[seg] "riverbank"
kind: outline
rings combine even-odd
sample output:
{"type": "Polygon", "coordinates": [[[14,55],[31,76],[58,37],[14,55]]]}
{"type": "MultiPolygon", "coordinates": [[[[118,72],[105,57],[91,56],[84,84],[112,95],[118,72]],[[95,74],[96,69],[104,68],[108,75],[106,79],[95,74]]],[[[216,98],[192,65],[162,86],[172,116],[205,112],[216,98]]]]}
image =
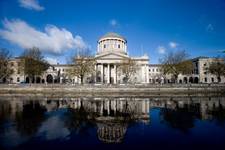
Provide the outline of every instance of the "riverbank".
{"type": "Polygon", "coordinates": [[[50,97],[60,97],[64,96],[69,97],[90,97],[94,96],[101,97],[117,97],[121,96],[128,97],[135,97],[164,96],[170,95],[183,96],[225,96],[225,84],[165,84],[161,85],[157,84],[139,85],[89,85],[91,84],[85,85],[79,85],[51,84],[47,85],[41,84],[37,84],[29,85],[31,84],[13,85],[5,85],[1,84],[0,87],[0,96],[21,96],[38,95],[50,97]]]}

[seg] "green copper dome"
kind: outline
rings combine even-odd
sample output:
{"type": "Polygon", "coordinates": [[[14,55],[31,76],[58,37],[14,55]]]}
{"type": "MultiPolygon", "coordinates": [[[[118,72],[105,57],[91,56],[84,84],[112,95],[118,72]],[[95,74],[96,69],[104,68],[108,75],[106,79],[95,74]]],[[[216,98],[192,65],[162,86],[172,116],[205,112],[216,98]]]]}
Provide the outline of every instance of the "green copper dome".
{"type": "Polygon", "coordinates": [[[108,32],[108,33],[101,37],[101,39],[104,38],[120,38],[126,41],[126,39],[122,36],[117,33],[112,32],[108,32]]]}

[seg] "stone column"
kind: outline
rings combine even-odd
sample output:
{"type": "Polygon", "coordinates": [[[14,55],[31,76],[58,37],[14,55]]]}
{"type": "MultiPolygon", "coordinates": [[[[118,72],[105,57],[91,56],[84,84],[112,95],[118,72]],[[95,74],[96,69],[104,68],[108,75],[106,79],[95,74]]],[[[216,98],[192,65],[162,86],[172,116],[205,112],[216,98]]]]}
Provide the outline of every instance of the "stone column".
{"type": "Polygon", "coordinates": [[[116,73],[117,69],[117,68],[115,64],[114,65],[114,84],[118,83],[117,82],[117,71],[116,73]]]}
{"type": "Polygon", "coordinates": [[[110,115],[110,101],[108,100],[106,101],[107,105],[107,114],[110,115]]]}
{"type": "Polygon", "coordinates": [[[124,111],[123,110],[123,101],[121,99],[120,104],[120,112],[124,111]]]}
{"type": "Polygon", "coordinates": [[[147,113],[149,113],[150,107],[149,103],[151,102],[148,100],[147,101],[147,113]]]}
{"type": "Polygon", "coordinates": [[[97,73],[97,63],[94,67],[95,72],[94,73],[94,83],[96,83],[97,73]]]}
{"type": "Polygon", "coordinates": [[[101,81],[103,85],[104,82],[104,64],[101,64],[101,81]]]}
{"type": "Polygon", "coordinates": [[[110,83],[110,64],[107,65],[108,69],[108,73],[107,71],[108,74],[107,79],[107,83],[110,83]]]}
{"type": "Polygon", "coordinates": [[[149,83],[149,68],[147,64],[146,67],[146,78],[147,82],[145,83],[149,83]]]}
{"type": "Polygon", "coordinates": [[[142,74],[141,72],[142,83],[146,82],[145,81],[145,75],[144,74],[145,70],[144,72],[144,67],[145,66],[141,65],[141,70],[142,74]]]}
{"type": "Polygon", "coordinates": [[[114,115],[116,112],[116,102],[117,101],[113,100],[111,102],[111,110],[113,110],[114,115]]]}
{"type": "Polygon", "coordinates": [[[145,100],[142,100],[142,114],[145,114],[146,113],[145,108],[145,100]]]}
{"type": "Polygon", "coordinates": [[[103,114],[103,109],[104,105],[103,107],[103,101],[101,101],[100,110],[100,116],[104,115],[103,114]]]}

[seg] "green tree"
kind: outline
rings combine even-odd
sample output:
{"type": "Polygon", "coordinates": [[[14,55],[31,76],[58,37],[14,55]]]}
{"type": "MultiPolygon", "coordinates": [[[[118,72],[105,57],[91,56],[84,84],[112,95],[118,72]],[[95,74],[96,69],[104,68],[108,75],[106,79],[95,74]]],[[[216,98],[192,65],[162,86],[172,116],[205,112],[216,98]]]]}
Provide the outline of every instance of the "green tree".
{"type": "Polygon", "coordinates": [[[170,52],[164,55],[163,58],[160,59],[161,64],[162,62],[162,67],[163,74],[171,74],[175,82],[177,82],[178,75],[181,74],[191,74],[193,70],[193,64],[191,60],[188,60],[188,55],[185,50],[181,50],[183,51],[170,52]]]}
{"type": "MultiPolygon", "coordinates": [[[[42,75],[44,71],[46,71],[48,69],[49,65],[44,59],[44,58],[39,48],[33,47],[33,48],[25,50],[21,58],[22,60],[21,70],[23,70],[25,76],[26,74],[29,78],[29,81],[33,80],[32,79],[36,80],[36,77],[42,75]]],[[[34,83],[36,82],[35,80],[34,83]]]]}
{"type": "Polygon", "coordinates": [[[4,80],[2,79],[6,79],[13,73],[13,69],[11,67],[10,69],[9,62],[11,56],[10,53],[8,49],[1,48],[0,51],[0,81],[4,80]]]}

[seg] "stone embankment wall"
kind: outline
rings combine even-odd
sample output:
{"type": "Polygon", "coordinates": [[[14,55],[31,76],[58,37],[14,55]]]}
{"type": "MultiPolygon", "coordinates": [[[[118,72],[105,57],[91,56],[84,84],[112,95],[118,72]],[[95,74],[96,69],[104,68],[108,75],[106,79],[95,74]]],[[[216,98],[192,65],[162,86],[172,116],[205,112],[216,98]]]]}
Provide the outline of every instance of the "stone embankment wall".
{"type": "Polygon", "coordinates": [[[65,96],[69,97],[80,96],[88,97],[99,96],[111,97],[132,96],[144,97],[155,96],[167,96],[171,95],[176,96],[215,96],[225,96],[225,84],[175,84],[153,85],[68,85],[52,84],[47,85],[39,84],[41,85],[34,84],[32,85],[26,84],[22,85],[0,85],[0,96],[10,96],[14,95],[17,96],[23,95],[21,96],[28,95],[39,95],[56,97],[60,96],[65,96]]]}

